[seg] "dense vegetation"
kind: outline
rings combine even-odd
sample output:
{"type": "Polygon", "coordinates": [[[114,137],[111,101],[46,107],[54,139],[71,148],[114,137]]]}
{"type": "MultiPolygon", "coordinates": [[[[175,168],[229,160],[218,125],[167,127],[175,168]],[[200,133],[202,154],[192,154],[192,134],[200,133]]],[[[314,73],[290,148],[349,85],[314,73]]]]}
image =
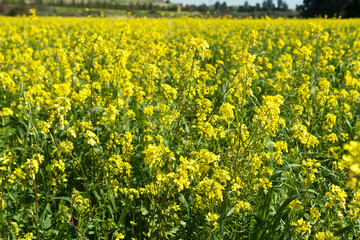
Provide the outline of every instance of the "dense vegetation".
{"type": "Polygon", "coordinates": [[[360,57],[360,20],[319,19],[313,20],[251,20],[178,18],[166,19],[38,18],[33,11],[30,17],[0,18],[0,239],[271,239],[359,239],[360,199],[359,183],[360,163],[360,57]]]}
{"type": "Polygon", "coordinates": [[[301,15],[304,17],[326,16],[331,17],[340,15],[346,18],[353,17],[360,17],[360,0],[304,0],[302,5],[298,7],[298,10],[301,11],[301,15]]]}

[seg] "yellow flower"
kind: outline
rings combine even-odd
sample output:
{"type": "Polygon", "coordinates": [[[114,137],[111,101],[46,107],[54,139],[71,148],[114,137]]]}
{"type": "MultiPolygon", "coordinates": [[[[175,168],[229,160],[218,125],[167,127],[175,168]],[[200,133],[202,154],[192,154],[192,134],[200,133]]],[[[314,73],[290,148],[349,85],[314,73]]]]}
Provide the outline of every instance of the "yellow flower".
{"type": "Polygon", "coordinates": [[[121,233],[115,233],[114,235],[116,240],[124,239],[125,237],[126,236],[121,233]]]}
{"type": "Polygon", "coordinates": [[[352,188],[356,188],[360,186],[358,179],[360,174],[360,143],[353,141],[352,141],[348,144],[344,144],[344,149],[348,151],[350,153],[348,154],[343,155],[343,160],[349,167],[350,168],[348,185],[352,188]]]}
{"type": "Polygon", "coordinates": [[[220,108],[221,115],[224,120],[227,121],[234,118],[234,113],[233,111],[235,107],[232,105],[228,103],[223,103],[220,108]]]}
{"type": "Polygon", "coordinates": [[[298,200],[294,200],[290,202],[289,207],[291,210],[298,211],[302,210],[305,208],[302,206],[302,202],[298,200]]]}
{"type": "Polygon", "coordinates": [[[318,240],[336,240],[339,239],[332,234],[334,233],[329,232],[319,232],[315,234],[315,239],[318,240]]]}
{"type": "Polygon", "coordinates": [[[7,117],[8,116],[12,116],[13,115],[13,111],[9,108],[5,108],[7,107],[3,108],[1,112],[0,111],[0,116],[7,117]]]}
{"type": "Polygon", "coordinates": [[[36,9],[30,9],[29,12],[29,16],[31,17],[35,17],[36,15],[36,9]]]}
{"type": "Polygon", "coordinates": [[[218,226],[218,222],[217,222],[220,216],[221,215],[217,215],[219,214],[209,212],[206,216],[206,220],[215,228],[219,227],[218,226]]]}
{"type": "Polygon", "coordinates": [[[302,219],[297,220],[296,222],[292,222],[291,225],[296,227],[296,232],[299,234],[306,232],[308,234],[312,233],[311,232],[311,223],[301,218],[302,219]]]}
{"type": "Polygon", "coordinates": [[[326,202],[325,207],[334,208],[338,206],[338,204],[341,208],[346,209],[346,203],[347,193],[342,189],[339,186],[333,185],[330,188],[330,192],[328,192],[327,191],[326,196],[330,199],[326,202]]]}
{"type": "Polygon", "coordinates": [[[337,117],[336,116],[336,115],[329,113],[325,116],[326,121],[325,119],[325,125],[327,129],[332,129],[336,122],[337,117]]]}
{"type": "Polygon", "coordinates": [[[99,144],[99,140],[96,134],[93,132],[89,130],[87,130],[84,134],[85,139],[86,143],[90,145],[91,146],[93,146],[97,144],[98,142],[99,144]]]}

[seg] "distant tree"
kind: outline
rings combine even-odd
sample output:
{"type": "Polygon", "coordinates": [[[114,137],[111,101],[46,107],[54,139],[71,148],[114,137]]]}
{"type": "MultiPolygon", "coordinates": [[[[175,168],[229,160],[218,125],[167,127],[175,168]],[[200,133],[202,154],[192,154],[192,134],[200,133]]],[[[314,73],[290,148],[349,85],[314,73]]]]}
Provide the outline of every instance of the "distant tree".
{"type": "Polygon", "coordinates": [[[248,1],[245,1],[243,8],[243,11],[248,12],[249,10],[249,5],[248,1]]]}
{"type": "Polygon", "coordinates": [[[277,8],[278,10],[282,10],[283,6],[283,0],[278,0],[277,3],[277,8]]]}
{"type": "Polygon", "coordinates": [[[205,4],[203,4],[199,6],[198,9],[200,12],[207,12],[208,10],[208,6],[205,4]]]}
{"type": "Polygon", "coordinates": [[[223,2],[221,5],[220,10],[223,12],[227,11],[228,7],[227,9],[227,5],[226,2],[223,2]]]}
{"type": "MultiPolygon", "coordinates": [[[[95,8],[101,8],[102,7],[102,3],[98,0],[95,2],[95,8]]],[[[115,7],[116,7],[116,6],[115,5],[115,7]]]]}
{"type": "Polygon", "coordinates": [[[263,11],[267,11],[267,2],[264,0],[262,4],[262,9],[263,11]]]}
{"type": "Polygon", "coordinates": [[[268,11],[272,11],[273,9],[273,1],[271,0],[267,0],[266,4],[267,8],[268,11]]]}
{"type": "Polygon", "coordinates": [[[354,0],[346,6],[344,8],[344,13],[345,11],[344,17],[352,17],[350,18],[360,17],[360,0],[354,0]]]}
{"type": "Polygon", "coordinates": [[[129,11],[131,11],[131,12],[135,9],[134,6],[133,2],[130,2],[129,6],[127,7],[129,7],[129,11]]]}
{"type": "Polygon", "coordinates": [[[221,5],[219,1],[217,1],[214,6],[215,10],[220,10],[221,5]]]}
{"type": "Polygon", "coordinates": [[[326,15],[332,17],[335,15],[341,15],[344,17],[360,17],[360,0],[304,0],[302,5],[298,6],[297,10],[300,10],[302,16],[305,17],[323,16],[326,15]]]}
{"type": "Polygon", "coordinates": [[[287,11],[289,8],[287,3],[285,1],[283,4],[283,8],[282,9],[283,11],[287,11]]]}
{"type": "Polygon", "coordinates": [[[92,1],[88,1],[85,3],[85,7],[88,8],[92,8],[93,6],[93,2],[92,1]]]}

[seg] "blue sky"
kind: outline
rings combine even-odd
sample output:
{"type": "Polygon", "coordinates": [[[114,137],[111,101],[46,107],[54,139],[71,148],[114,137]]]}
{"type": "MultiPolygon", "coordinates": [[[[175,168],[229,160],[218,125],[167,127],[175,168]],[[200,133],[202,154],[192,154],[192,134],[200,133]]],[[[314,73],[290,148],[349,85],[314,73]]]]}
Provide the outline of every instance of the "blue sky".
{"type": "MultiPolygon", "coordinates": [[[[246,0],[170,0],[173,3],[183,3],[199,5],[203,3],[207,4],[208,5],[212,5],[217,1],[221,2],[222,3],[224,1],[226,2],[228,6],[233,5],[243,5],[246,0]]],[[[294,9],[296,5],[301,5],[303,2],[303,0],[284,0],[284,2],[286,2],[288,4],[289,8],[294,9]]],[[[262,4],[263,0],[248,0],[248,2],[250,5],[254,5],[257,3],[258,3],[262,4]]],[[[277,3],[277,0],[273,0],[273,2],[275,5],[276,7],[277,3]]]]}

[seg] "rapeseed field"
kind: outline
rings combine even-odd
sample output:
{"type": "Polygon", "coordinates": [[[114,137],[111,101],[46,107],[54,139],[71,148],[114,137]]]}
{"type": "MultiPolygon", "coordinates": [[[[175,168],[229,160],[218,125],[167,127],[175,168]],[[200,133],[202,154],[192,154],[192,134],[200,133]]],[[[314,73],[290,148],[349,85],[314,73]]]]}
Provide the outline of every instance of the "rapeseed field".
{"type": "Polygon", "coordinates": [[[29,17],[0,18],[0,239],[215,239],[360,239],[360,19],[233,19],[229,18],[207,19],[185,17],[151,19],[71,18],[38,18],[33,10],[29,17]]]}

